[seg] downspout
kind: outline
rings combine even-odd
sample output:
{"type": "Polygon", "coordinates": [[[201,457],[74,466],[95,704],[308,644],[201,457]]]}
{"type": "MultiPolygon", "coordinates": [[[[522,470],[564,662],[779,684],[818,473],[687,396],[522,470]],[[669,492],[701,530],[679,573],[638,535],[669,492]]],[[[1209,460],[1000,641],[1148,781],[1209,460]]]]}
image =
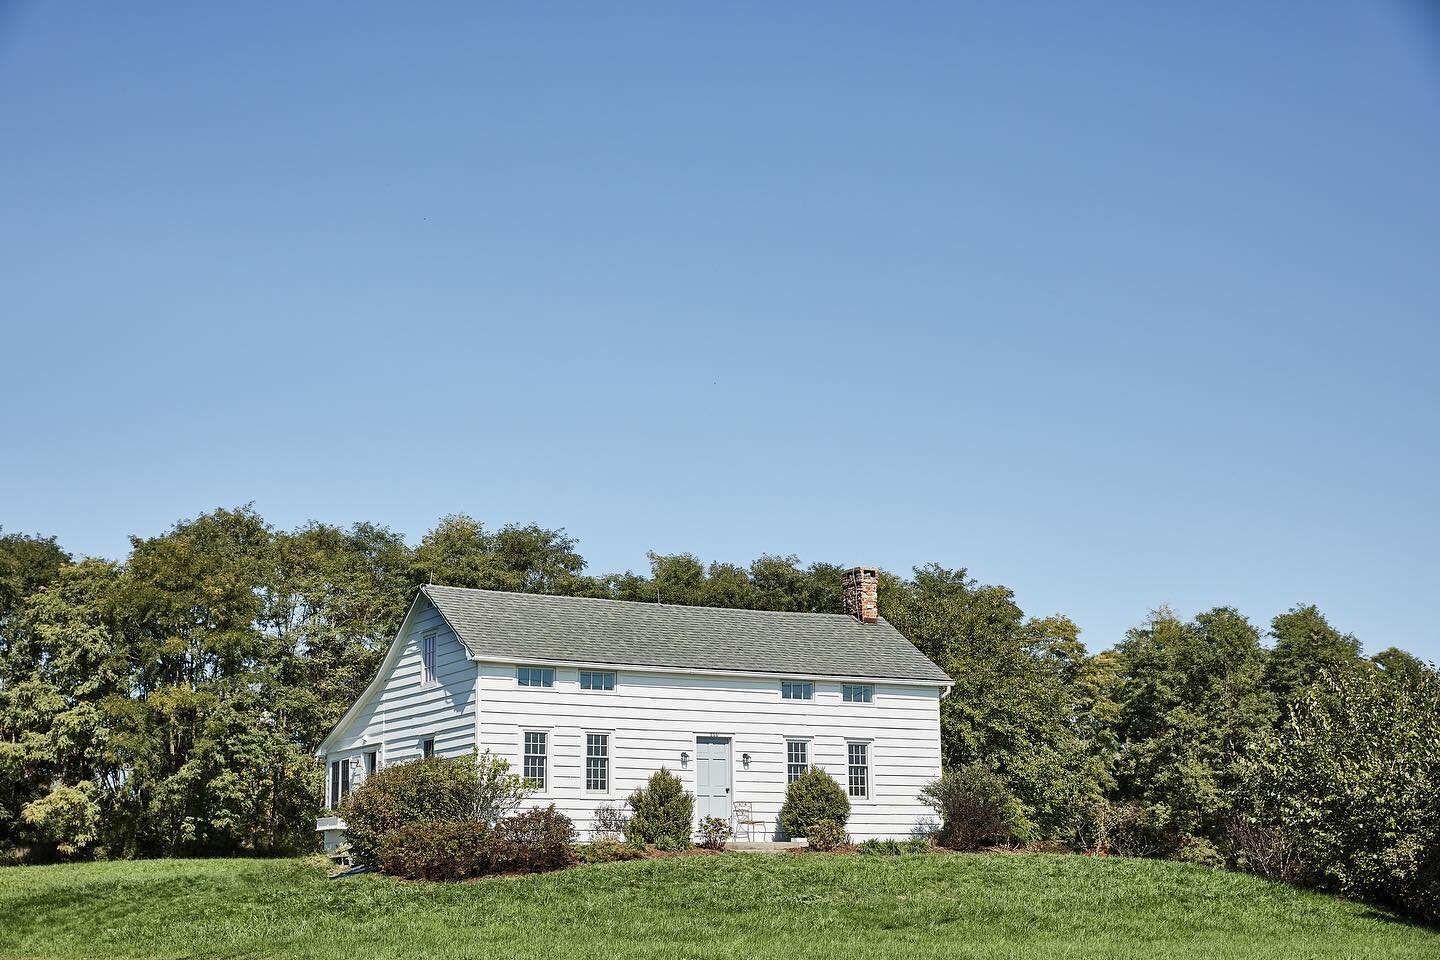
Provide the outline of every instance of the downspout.
{"type": "Polygon", "coordinates": [[[481,750],[481,663],[472,659],[476,673],[474,687],[474,751],[478,759],[481,750]]]}

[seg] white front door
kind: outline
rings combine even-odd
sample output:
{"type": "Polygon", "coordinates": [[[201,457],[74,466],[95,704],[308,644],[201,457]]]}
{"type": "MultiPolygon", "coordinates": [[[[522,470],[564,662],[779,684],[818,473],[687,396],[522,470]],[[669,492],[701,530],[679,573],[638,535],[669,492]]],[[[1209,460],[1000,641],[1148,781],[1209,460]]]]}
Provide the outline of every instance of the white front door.
{"type": "Polygon", "coordinates": [[[729,821],[731,814],[732,773],[731,766],[731,741],[729,737],[697,737],[697,771],[696,784],[697,814],[699,818],[714,817],[729,821]]]}

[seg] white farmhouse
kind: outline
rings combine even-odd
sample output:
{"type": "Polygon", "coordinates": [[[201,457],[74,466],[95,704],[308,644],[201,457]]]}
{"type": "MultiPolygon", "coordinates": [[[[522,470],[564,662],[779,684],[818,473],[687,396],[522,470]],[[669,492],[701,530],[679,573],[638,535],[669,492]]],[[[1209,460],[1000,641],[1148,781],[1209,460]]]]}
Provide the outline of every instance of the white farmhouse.
{"type": "MultiPolygon", "coordinates": [[[[505,759],[535,785],[534,805],[555,804],[586,836],[597,805],[623,806],[626,796],[663,766],[678,775],[696,798],[696,815],[751,821],[755,840],[779,837],[776,820],[789,781],[810,767],[822,767],[846,788],[853,808],[847,829],[854,839],[905,837],[930,826],[934,813],[916,798],[922,786],[940,774],[939,702],[952,681],[878,614],[876,571],[859,567],[844,574],[845,614],[783,613],[500,592],[427,585],[419,592],[375,678],[317,750],[327,766],[327,805],[333,808],[374,770],[426,756],[454,757],[480,748],[505,759]]],[[[344,822],[330,815],[317,823],[331,849],[342,837],[344,822]]]]}

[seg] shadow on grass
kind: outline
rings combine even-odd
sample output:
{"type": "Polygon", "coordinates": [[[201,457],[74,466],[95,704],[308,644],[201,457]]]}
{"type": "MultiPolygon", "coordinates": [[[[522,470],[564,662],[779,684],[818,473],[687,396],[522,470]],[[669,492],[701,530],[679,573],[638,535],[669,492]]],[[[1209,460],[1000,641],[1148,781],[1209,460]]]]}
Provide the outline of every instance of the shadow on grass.
{"type": "Polygon", "coordinates": [[[1375,906],[1369,906],[1359,914],[1363,919],[1423,930],[1440,934],[1440,922],[1427,921],[1421,918],[1412,917],[1392,912],[1386,908],[1375,906]]]}

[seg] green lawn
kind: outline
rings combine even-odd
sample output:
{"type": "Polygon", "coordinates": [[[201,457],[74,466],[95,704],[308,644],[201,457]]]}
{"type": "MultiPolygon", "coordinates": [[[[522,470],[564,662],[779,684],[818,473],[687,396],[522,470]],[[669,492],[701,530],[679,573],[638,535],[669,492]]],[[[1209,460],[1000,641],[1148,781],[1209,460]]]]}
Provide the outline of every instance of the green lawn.
{"type": "Polygon", "coordinates": [[[1177,958],[1440,957],[1440,933],[1397,921],[1362,905],[1273,884],[1251,877],[1164,862],[1067,856],[939,855],[899,857],[733,854],[588,866],[547,875],[450,885],[408,883],[370,875],[331,882],[313,861],[149,861],[0,869],[0,957],[328,957],[358,960],[371,957],[799,958],[942,957],[1027,958],[1076,957],[1177,958]]]}

